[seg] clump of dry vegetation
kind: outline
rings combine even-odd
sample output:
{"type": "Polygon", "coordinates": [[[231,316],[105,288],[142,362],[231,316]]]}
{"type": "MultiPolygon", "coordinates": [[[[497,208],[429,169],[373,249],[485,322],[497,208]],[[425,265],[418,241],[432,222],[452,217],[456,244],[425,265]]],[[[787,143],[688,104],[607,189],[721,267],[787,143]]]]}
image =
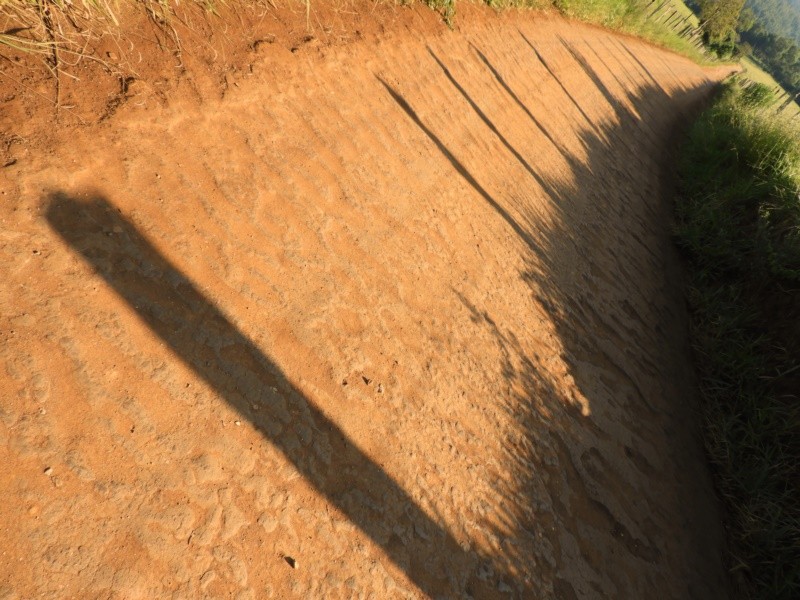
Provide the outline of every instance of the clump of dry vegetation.
{"type": "Polygon", "coordinates": [[[95,50],[95,45],[102,39],[110,40],[121,47],[133,45],[137,32],[124,29],[125,19],[136,13],[146,16],[164,34],[172,37],[179,44],[178,33],[172,25],[173,20],[185,20],[189,10],[199,9],[203,12],[213,12],[214,6],[206,2],[189,2],[182,8],[179,1],[173,4],[166,0],[131,0],[117,1],[97,0],[0,0],[0,55],[5,47],[10,50],[40,56],[54,75],[64,74],[70,77],[70,68],[82,60],[104,61],[109,57],[99,55],[95,50]]]}
{"type": "MultiPolygon", "coordinates": [[[[125,26],[132,18],[143,16],[169,38],[175,48],[180,48],[182,42],[177,30],[192,27],[192,20],[214,18],[223,7],[229,15],[243,8],[267,11],[278,7],[275,0],[246,0],[239,3],[227,0],[0,0],[0,46],[41,55],[56,72],[64,65],[90,55],[93,41],[107,36],[123,45],[135,44],[136,32],[125,26]]],[[[690,42],[664,23],[653,17],[654,0],[482,0],[485,4],[497,10],[513,9],[557,10],[566,16],[634,34],[697,59],[702,56],[690,42]]],[[[456,0],[422,0],[424,4],[440,13],[445,22],[452,26],[456,17],[456,0]]],[[[311,0],[282,0],[286,7],[309,14],[313,9],[311,0]]],[[[387,3],[406,4],[413,0],[380,0],[387,3]]]]}

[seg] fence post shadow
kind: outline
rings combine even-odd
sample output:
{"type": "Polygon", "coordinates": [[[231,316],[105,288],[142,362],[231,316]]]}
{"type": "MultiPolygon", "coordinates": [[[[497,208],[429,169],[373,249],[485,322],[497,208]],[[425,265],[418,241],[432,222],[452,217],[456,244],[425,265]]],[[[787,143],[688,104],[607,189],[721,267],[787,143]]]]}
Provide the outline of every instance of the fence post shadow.
{"type": "MultiPolygon", "coordinates": [[[[458,148],[448,147],[431,122],[421,117],[432,105],[417,97],[412,102],[380,76],[375,76],[400,110],[414,123],[461,177],[506,223],[525,245],[522,252],[529,267],[519,274],[551,315],[577,388],[593,389],[594,381],[574,365],[607,361],[608,372],[616,371],[631,391],[626,405],[644,415],[660,411],[659,419],[669,427],[682,411],[677,395],[670,397],[658,392],[658,410],[639,383],[625,372],[629,362],[604,359],[605,344],[593,340],[593,335],[610,326],[595,307],[601,307],[589,289],[571,296],[558,289],[551,293],[553,279],[558,279],[560,265],[552,259],[564,248],[574,247],[585,265],[593,262],[593,254],[605,253],[605,247],[619,246],[618,240],[605,238],[602,229],[576,219],[588,205],[599,206],[605,215],[617,216],[615,223],[621,226],[628,224],[641,225],[644,231],[663,232],[668,221],[667,201],[671,196],[671,161],[668,156],[678,136],[685,130],[686,118],[700,108],[702,99],[698,94],[708,90],[702,82],[668,93],[638,61],[651,83],[643,80],[634,91],[628,90],[610,67],[598,57],[610,79],[616,80],[635,112],[622,103],[607,86],[585,57],[559,37],[573,69],[596,88],[598,101],[607,103],[616,119],[593,122],[571,91],[575,84],[567,85],[568,79],[560,79],[555,62],[545,58],[521,30],[521,37],[581,117],[579,137],[588,154],[585,161],[569,155],[563,155],[571,171],[571,182],[542,186],[558,209],[558,223],[544,227],[530,216],[524,205],[516,206],[513,213],[506,208],[510,199],[506,193],[495,195],[492,184],[480,182],[456,155],[458,148]],[[636,158],[636,151],[645,152],[649,160],[645,165],[653,175],[653,183],[661,193],[653,199],[645,196],[633,207],[629,202],[625,189],[640,193],[632,188],[634,179],[626,162],[636,158]],[[603,189],[603,184],[618,181],[627,182],[619,188],[603,189]],[[666,103],[668,111],[659,111],[658,100],[666,103]],[[653,134],[653,140],[641,135],[645,128],[653,134]],[[664,141],[663,146],[646,147],[656,141],[664,141]]],[[[456,291],[473,318],[495,337],[504,355],[517,354],[524,367],[515,372],[510,368],[506,380],[517,379],[527,394],[518,396],[514,409],[524,414],[526,428],[532,423],[531,432],[544,430],[557,448],[554,453],[569,469],[572,459],[569,448],[581,448],[589,440],[596,441],[593,422],[567,402],[548,413],[563,416],[562,424],[541,423],[531,391],[540,391],[546,398],[552,389],[544,378],[536,377],[537,365],[516,350],[513,332],[499,328],[484,306],[476,306],[456,291]]],[[[659,537],[649,534],[636,537],[604,502],[601,483],[593,492],[582,490],[590,500],[586,509],[587,519],[610,532],[611,538],[636,560],[649,565],[662,564],[667,554],[664,534],[659,537]]],[[[700,526],[709,513],[707,498],[691,496],[695,490],[688,486],[671,489],[681,506],[693,504],[699,507],[690,511],[693,524],[673,546],[694,557],[689,566],[703,559],[713,564],[714,541],[705,538],[700,526]]],[[[529,166],[526,152],[520,152],[510,144],[501,131],[458,81],[442,59],[429,48],[429,53],[447,79],[483,123],[482,127],[489,132],[525,167],[529,166]]],[[[635,266],[641,252],[649,252],[654,259],[669,258],[672,249],[668,239],[655,235],[647,244],[633,234],[627,236],[636,252],[631,252],[629,262],[635,266]]],[[[471,45],[477,56],[514,103],[530,117],[530,113],[514,93],[511,83],[505,80],[476,46],[471,45]]],[[[555,596],[559,598],[578,597],[571,583],[586,584],[580,577],[571,582],[556,572],[553,582],[555,596]]],[[[530,472],[530,464],[536,464],[536,452],[531,452],[524,458],[516,457],[523,477],[532,490],[539,475],[530,472]]],[[[572,509],[553,496],[554,510],[563,525],[575,518],[572,509]]],[[[706,581],[693,573],[684,577],[699,590],[713,590],[719,581],[706,581]]],[[[608,337],[608,344],[624,350],[635,337],[608,337]]],[[[514,526],[524,534],[528,525],[535,531],[538,524],[515,522],[514,526]]],[[[562,151],[533,118],[538,130],[546,135],[557,151],[562,151]]],[[[634,372],[648,376],[646,367],[634,367],[634,372]]],[[[660,357],[660,346],[655,344],[652,356],[660,357]]],[[[541,186],[542,182],[529,168],[529,173],[541,186]]],[[[633,463],[634,451],[624,459],[633,463]]],[[[621,262],[619,256],[609,252],[614,261],[621,262]]],[[[633,317],[622,315],[620,324],[633,317]]],[[[517,77],[526,77],[529,73],[519,73],[517,77]]],[[[578,476],[574,480],[579,486],[581,480],[578,476]]],[[[530,557],[521,557],[521,563],[530,557]]]]}

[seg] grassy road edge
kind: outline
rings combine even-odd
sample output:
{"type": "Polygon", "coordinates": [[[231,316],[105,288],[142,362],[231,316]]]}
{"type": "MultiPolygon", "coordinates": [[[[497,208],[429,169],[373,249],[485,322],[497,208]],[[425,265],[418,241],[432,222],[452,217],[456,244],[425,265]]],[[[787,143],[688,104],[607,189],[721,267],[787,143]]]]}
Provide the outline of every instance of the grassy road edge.
{"type": "Polygon", "coordinates": [[[730,545],[730,566],[746,597],[778,599],[800,598],[800,414],[797,391],[800,386],[800,220],[800,132],[789,120],[777,118],[773,110],[759,105],[735,79],[725,83],[713,104],[695,121],[684,144],[679,166],[680,186],[676,206],[675,239],[687,258],[690,280],[688,293],[695,363],[700,376],[705,423],[705,441],[719,492],[724,502],[730,545]]]}

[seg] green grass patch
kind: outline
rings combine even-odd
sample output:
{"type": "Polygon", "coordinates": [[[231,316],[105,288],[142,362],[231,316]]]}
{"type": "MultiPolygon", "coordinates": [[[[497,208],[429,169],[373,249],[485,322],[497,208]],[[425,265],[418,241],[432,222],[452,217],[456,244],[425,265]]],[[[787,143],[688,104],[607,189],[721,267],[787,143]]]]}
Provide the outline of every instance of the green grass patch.
{"type": "MultiPolygon", "coordinates": [[[[745,57],[740,60],[743,70],[742,75],[756,82],[770,87],[779,89],[781,95],[786,95],[787,93],[781,85],[766,71],[760,66],[750,57],[745,57]]],[[[800,113],[800,106],[795,102],[793,102],[784,109],[788,116],[794,116],[800,113]]],[[[775,101],[776,103],[780,100],[776,95],[775,101]]]]}
{"type": "MultiPolygon", "coordinates": [[[[693,23],[690,10],[679,0],[603,0],[546,0],[544,4],[557,10],[567,17],[595,24],[645,39],[655,44],[680,53],[700,63],[708,62],[703,53],[691,40],[681,35],[686,24],[681,22],[684,15],[693,23]],[[673,10],[677,13],[673,19],[673,10]]],[[[506,5],[522,4],[542,8],[542,3],[521,2],[516,3],[512,0],[486,0],[491,7],[493,3],[502,2],[506,5]]]]}
{"type": "Polygon", "coordinates": [[[688,258],[691,276],[689,299],[692,316],[692,337],[701,383],[706,423],[706,445],[715,473],[717,485],[726,506],[731,555],[731,568],[754,598],[775,599],[800,598],[800,366],[800,165],[800,130],[787,119],[776,118],[774,108],[765,109],[764,90],[743,88],[737,80],[727,83],[716,102],[696,122],[685,145],[680,165],[681,188],[676,205],[676,239],[688,258]]]}

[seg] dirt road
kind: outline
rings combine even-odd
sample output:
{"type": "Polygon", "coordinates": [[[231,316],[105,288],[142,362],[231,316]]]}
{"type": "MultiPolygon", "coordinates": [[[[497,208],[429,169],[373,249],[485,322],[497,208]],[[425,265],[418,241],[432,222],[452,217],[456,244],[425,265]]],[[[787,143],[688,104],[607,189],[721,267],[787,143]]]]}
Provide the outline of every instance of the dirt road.
{"type": "Polygon", "coordinates": [[[559,19],[483,11],[462,19],[458,31],[420,34],[390,25],[379,40],[260,52],[218,100],[176,96],[159,103],[157,92],[144,90],[102,123],[65,131],[48,151],[31,151],[0,171],[0,490],[0,598],[676,598],[722,598],[725,594],[720,523],[700,444],[678,261],[669,239],[670,154],[675,135],[712,90],[717,74],[637,41],[559,19]]]}

